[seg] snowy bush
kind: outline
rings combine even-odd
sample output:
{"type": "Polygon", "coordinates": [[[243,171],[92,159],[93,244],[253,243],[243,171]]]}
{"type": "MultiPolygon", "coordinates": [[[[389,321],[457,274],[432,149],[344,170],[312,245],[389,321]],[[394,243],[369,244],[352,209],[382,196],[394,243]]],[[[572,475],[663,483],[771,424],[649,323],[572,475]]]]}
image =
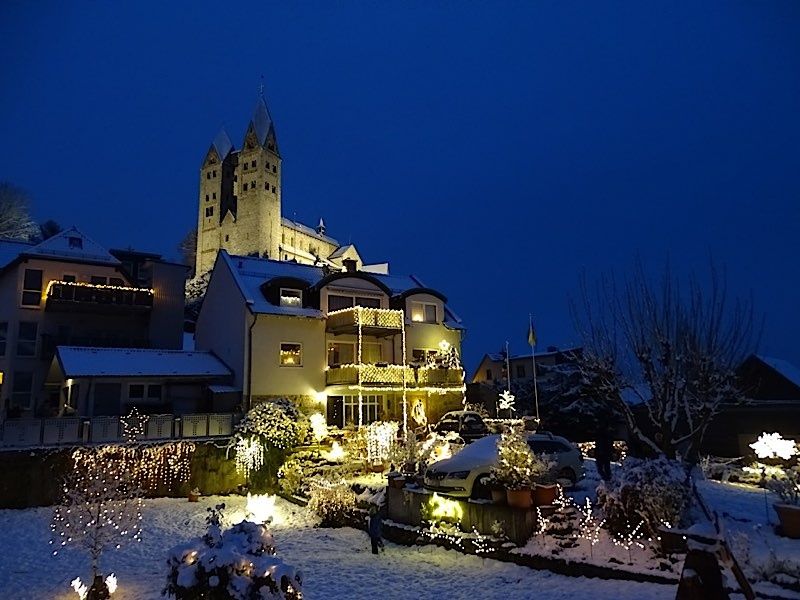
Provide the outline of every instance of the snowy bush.
{"type": "Polygon", "coordinates": [[[268,598],[295,600],[302,598],[302,576],[300,571],[288,565],[275,555],[273,539],[265,525],[244,521],[224,531],[221,527],[223,504],[209,510],[206,534],[174,547],[168,553],[168,565],[167,584],[162,594],[181,600],[260,600],[268,598]]]}
{"type": "Polygon", "coordinates": [[[619,535],[625,535],[640,524],[644,533],[651,537],[656,537],[658,528],[667,523],[673,527],[680,526],[689,503],[690,492],[686,482],[686,472],[681,463],[662,457],[653,460],[626,459],[615,473],[611,482],[601,483],[598,489],[598,503],[604,513],[609,529],[619,535]]]}
{"type": "Polygon", "coordinates": [[[498,460],[491,470],[492,479],[506,488],[512,490],[519,490],[530,488],[534,482],[540,480],[547,475],[552,463],[535,455],[528,445],[525,433],[518,427],[502,434],[497,446],[498,452],[498,460]]]}
{"type": "Polygon", "coordinates": [[[303,470],[299,461],[295,460],[289,460],[278,470],[278,477],[280,488],[285,494],[294,495],[299,492],[303,481],[303,470]]]}
{"type": "Polygon", "coordinates": [[[782,503],[795,506],[800,506],[800,467],[788,468],[784,471],[782,478],[774,478],[767,482],[767,488],[778,495],[782,503]]]}
{"type": "Polygon", "coordinates": [[[336,483],[325,480],[318,480],[312,484],[308,508],[319,516],[323,527],[342,527],[348,524],[348,520],[352,515],[356,506],[356,495],[344,481],[336,483]]]}

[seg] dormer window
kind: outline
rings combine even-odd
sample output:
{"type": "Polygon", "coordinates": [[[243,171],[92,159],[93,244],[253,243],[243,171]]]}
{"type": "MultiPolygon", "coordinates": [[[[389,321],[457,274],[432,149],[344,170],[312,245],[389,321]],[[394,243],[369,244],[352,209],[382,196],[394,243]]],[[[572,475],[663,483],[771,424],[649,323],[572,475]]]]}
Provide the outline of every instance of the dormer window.
{"type": "Polygon", "coordinates": [[[286,307],[296,307],[298,308],[302,306],[302,291],[298,289],[288,288],[280,288],[280,305],[286,307]]]}
{"type": "Polygon", "coordinates": [[[437,323],[437,309],[436,304],[421,302],[411,302],[411,319],[413,322],[432,323],[437,323]]]}
{"type": "Polygon", "coordinates": [[[82,238],[74,236],[68,237],[68,245],[70,249],[83,249],[83,242],[82,238]]]}

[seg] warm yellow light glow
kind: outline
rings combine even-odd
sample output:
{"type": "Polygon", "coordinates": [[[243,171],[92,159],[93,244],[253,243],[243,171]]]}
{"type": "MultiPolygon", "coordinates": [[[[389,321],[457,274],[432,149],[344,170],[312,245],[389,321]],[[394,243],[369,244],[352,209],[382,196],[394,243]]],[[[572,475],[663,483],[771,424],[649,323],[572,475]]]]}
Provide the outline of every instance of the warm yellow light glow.
{"type": "Polygon", "coordinates": [[[329,452],[322,453],[325,458],[330,461],[334,462],[338,462],[345,458],[346,453],[339,443],[338,441],[334,441],[329,452]]]}
{"type": "Polygon", "coordinates": [[[420,398],[416,398],[412,406],[411,415],[412,418],[417,425],[421,427],[427,425],[427,419],[424,406],[422,401],[420,398]]]}
{"type": "Polygon", "coordinates": [[[320,413],[315,413],[310,416],[310,421],[312,436],[316,444],[319,444],[322,440],[328,436],[328,429],[325,417],[320,413]]]}
{"type": "Polygon", "coordinates": [[[256,439],[246,438],[242,438],[237,443],[234,449],[235,455],[236,470],[247,478],[251,472],[258,471],[264,463],[264,449],[260,442],[256,439]]]}
{"type": "Polygon", "coordinates": [[[47,297],[52,286],[55,285],[59,285],[77,287],[84,287],[98,289],[102,289],[137,292],[142,293],[146,293],[150,295],[154,295],[154,289],[150,288],[146,288],[100,284],[95,284],[83,282],[54,280],[50,280],[47,285],[43,293],[43,298],[47,297]]]}
{"type": "Polygon", "coordinates": [[[443,520],[460,521],[463,515],[463,509],[460,503],[457,501],[442,497],[435,492],[429,500],[430,515],[438,520],[443,520]]]}
{"type": "Polygon", "coordinates": [[[439,342],[438,346],[441,353],[443,354],[449,351],[451,344],[444,339],[439,342]]]}
{"type": "Polygon", "coordinates": [[[392,445],[396,438],[399,427],[398,423],[394,421],[384,422],[379,421],[371,423],[367,427],[367,460],[373,463],[381,463],[387,461],[392,445]]]}
{"type": "Polygon", "coordinates": [[[247,498],[246,511],[249,517],[258,523],[264,523],[273,522],[275,514],[275,507],[276,497],[273,495],[252,495],[248,492],[247,498]]]}

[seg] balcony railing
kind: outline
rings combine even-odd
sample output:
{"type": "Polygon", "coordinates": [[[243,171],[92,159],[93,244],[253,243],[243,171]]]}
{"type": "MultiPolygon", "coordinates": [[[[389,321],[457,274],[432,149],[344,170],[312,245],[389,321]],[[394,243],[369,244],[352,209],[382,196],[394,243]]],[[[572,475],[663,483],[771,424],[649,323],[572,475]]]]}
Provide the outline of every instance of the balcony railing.
{"type": "Polygon", "coordinates": [[[115,313],[148,312],[152,309],[154,294],[153,289],[145,288],[92,284],[81,282],[58,281],[52,280],[48,285],[46,291],[46,310],[62,310],[90,312],[110,312],[115,313]]]}
{"type": "Polygon", "coordinates": [[[393,364],[352,364],[330,367],[326,372],[326,385],[354,385],[359,384],[370,386],[389,385],[402,387],[404,372],[407,386],[413,385],[414,379],[414,373],[412,367],[393,364]]]}
{"type": "Polygon", "coordinates": [[[463,385],[464,379],[464,374],[463,369],[459,368],[421,367],[416,372],[418,385],[422,387],[450,387],[463,385]]]}
{"type": "Polygon", "coordinates": [[[363,334],[380,336],[398,334],[403,328],[404,314],[402,310],[386,309],[357,306],[328,313],[326,327],[328,331],[335,333],[356,333],[360,328],[363,334]]]}
{"type": "Polygon", "coordinates": [[[393,364],[350,364],[330,367],[326,370],[326,385],[333,385],[389,386],[402,388],[405,374],[405,384],[407,388],[412,389],[416,387],[438,387],[443,388],[463,386],[463,370],[454,368],[433,368],[421,367],[415,370],[413,367],[393,364]]]}
{"type": "MultiPolygon", "coordinates": [[[[7,419],[0,428],[0,448],[7,449],[60,446],[100,443],[121,443],[127,441],[123,438],[121,423],[126,417],[112,416],[89,417],[70,417],[7,419]]],[[[148,416],[144,434],[137,441],[171,440],[230,437],[240,415],[225,413],[202,413],[177,416],[169,414],[148,416]]]]}

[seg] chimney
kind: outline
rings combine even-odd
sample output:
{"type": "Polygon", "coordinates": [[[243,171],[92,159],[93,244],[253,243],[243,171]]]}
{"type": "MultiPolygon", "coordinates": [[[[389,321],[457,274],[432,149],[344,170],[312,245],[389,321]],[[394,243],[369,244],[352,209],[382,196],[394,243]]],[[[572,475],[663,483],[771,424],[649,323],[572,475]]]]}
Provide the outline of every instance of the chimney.
{"type": "Polygon", "coordinates": [[[357,272],[357,261],[354,259],[345,259],[342,261],[346,272],[357,272]]]}

